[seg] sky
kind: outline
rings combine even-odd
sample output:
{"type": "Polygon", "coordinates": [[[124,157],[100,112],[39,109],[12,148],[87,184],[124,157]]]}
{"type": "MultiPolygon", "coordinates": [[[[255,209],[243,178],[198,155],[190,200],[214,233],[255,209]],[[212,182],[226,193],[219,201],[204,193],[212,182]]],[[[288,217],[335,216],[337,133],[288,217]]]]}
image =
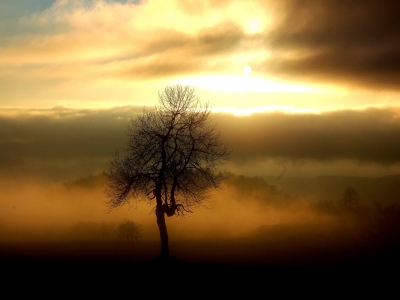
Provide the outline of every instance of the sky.
{"type": "Polygon", "coordinates": [[[11,178],[21,176],[64,181],[108,170],[111,157],[127,143],[124,131],[133,117],[145,108],[151,109],[157,104],[159,92],[169,85],[179,83],[194,86],[201,101],[208,102],[213,112],[212,117],[221,133],[221,138],[232,150],[231,162],[222,167],[237,174],[268,176],[305,176],[333,175],[378,177],[400,173],[400,3],[396,0],[326,0],[322,1],[300,0],[149,0],[145,1],[79,0],[1,0],[0,9],[0,176],[11,178]]]}

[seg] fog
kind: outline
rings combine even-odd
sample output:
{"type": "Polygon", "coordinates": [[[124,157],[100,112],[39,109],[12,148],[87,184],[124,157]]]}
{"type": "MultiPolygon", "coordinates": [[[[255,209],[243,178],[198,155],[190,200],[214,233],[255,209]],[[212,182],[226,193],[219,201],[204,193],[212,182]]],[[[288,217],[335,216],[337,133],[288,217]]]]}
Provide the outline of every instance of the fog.
{"type": "MultiPolygon", "coordinates": [[[[340,206],[339,197],[309,201],[305,195],[293,195],[259,177],[249,177],[228,173],[220,189],[211,193],[208,200],[185,216],[166,218],[172,256],[186,262],[285,265],[304,265],[369,262],[370,257],[376,255],[380,260],[381,247],[396,247],[399,208],[395,205],[361,202],[356,210],[347,210],[340,206]]],[[[160,244],[159,235],[152,203],[132,200],[130,204],[108,212],[105,203],[107,199],[104,193],[105,173],[60,183],[24,178],[12,179],[2,178],[0,182],[3,198],[0,209],[0,242],[2,246],[2,261],[45,260],[93,260],[100,262],[105,260],[118,261],[149,261],[158,256],[160,244]],[[118,225],[125,221],[130,221],[141,226],[139,239],[128,242],[117,234],[118,225]]],[[[343,194],[341,189],[337,194],[343,194]]]]}
{"type": "MultiPolygon", "coordinates": [[[[108,212],[105,203],[107,199],[104,193],[104,178],[101,174],[61,184],[22,178],[10,180],[3,178],[0,183],[4,201],[1,202],[0,215],[3,228],[8,232],[7,236],[12,240],[17,239],[31,239],[64,238],[70,227],[80,222],[106,223],[111,222],[120,222],[127,219],[143,225],[144,229],[143,239],[158,239],[158,232],[155,215],[152,210],[154,204],[145,200],[141,201],[131,200],[131,204],[108,212]]],[[[238,178],[243,180],[247,177],[235,177],[235,181],[222,184],[220,190],[212,192],[209,199],[200,206],[195,208],[184,216],[167,218],[167,224],[171,239],[190,239],[222,236],[227,237],[243,236],[250,233],[262,225],[318,223],[327,222],[331,219],[323,214],[316,214],[305,200],[292,198],[277,190],[263,181],[261,186],[251,186],[256,180],[248,179],[247,187],[246,183],[239,185],[238,178]]]]}
{"type": "MultiPolygon", "coordinates": [[[[167,218],[171,254],[192,261],[222,262],[229,258],[231,262],[279,264],[292,257],[289,263],[314,262],[324,252],[325,263],[345,259],[344,253],[352,253],[351,261],[366,253],[375,257],[379,253],[386,253],[379,245],[391,248],[397,239],[399,212],[396,203],[400,194],[399,165],[398,109],[389,107],[377,109],[340,110],[316,114],[310,113],[295,114],[276,112],[261,113],[250,116],[237,116],[220,113],[212,114],[212,121],[217,123],[217,130],[221,132],[221,140],[232,149],[231,160],[220,169],[232,172],[217,191],[213,191],[208,201],[183,217],[167,218]],[[339,206],[339,198],[348,185],[356,187],[362,201],[357,211],[345,210],[339,206]],[[329,177],[318,181],[320,175],[341,175],[336,181],[329,177]],[[366,180],[358,178],[350,180],[350,176],[371,177],[366,180]]],[[[0,142],[0,242],[7,246],[0,254],[2,261],[14,256],[18,260],[29,254],[29,250],[22,255],[10,245],[17,243],[65,243],[76,245],[89,244],[86,259],[95,259],[90,255],[94,251],[107,251],[109,260],[121,259],[132,260],[140,258],[150,260],[159,254],[160,243],[153,203],[132,201],[130,205],[106,213],[103,172],[108,170],[114,151],[123,151],[126,141],[125,129],[132,118],[143,109],[136,107],[121,107],[113,109],[91,110],[56,107],[52,109],[3,109],[0,116],[2,127],[0,142]],[[116,230],[126,220],[140,224],[143,230],[138,242],[126,244],[116,230]],[[124,255],[117,255],[116,249],[122,249],[129,244],[124,255]]],[[[70,246],[45,251],[40,246],[32,260],[43,260],[51,253],[66,251],[70,246]]],[[[82,257],[79,245],[73,257],[82,257]]]]}

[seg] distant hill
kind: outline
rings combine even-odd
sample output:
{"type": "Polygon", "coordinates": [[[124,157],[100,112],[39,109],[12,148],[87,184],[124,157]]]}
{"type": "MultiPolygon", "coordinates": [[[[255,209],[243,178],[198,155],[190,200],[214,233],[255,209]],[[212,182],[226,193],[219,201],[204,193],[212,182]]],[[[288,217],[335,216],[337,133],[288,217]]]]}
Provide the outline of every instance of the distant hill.
{"type": "Polygon", "coordinates": [[[377,202],[384,206],[387,206],[400,201],[400,175],[392,175],[376,178],[344,176],[319,176],[314,178],[284,177],[278,181],[273,177],[264,177],[269,184],[275,185],[281,190],[293,196],[299,196],[310,202],[315,202],[330,199],[334,201],[338,200],[347,186],[355,188],[361,199],[361,205],[373,205],[374,202],[377,202]]]}

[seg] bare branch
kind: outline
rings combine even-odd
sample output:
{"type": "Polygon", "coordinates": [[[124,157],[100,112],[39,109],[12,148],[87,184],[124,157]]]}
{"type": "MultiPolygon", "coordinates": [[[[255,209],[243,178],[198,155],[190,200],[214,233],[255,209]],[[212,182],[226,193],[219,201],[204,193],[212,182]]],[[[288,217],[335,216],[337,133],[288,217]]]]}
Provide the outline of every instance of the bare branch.
{"type": "Polygon", "coordinates": [[[217,167],[229,159],[229,149],[219,141],[219,134],[215,129],[215,124],[211,124],[209,119],[210,113],[208,104],[202,105],[196,95],[196,91],[193,87],[178,85],[168,86],[162,91],[158,93],[159,105],[153,110],[144,110],[142,114],[132,119],[126,131],[128,140],[125,157],[120,157],[117,153],[111,163],[110,173],[107,182],[106,193],[108,197],[107,205],[110,211],[128,203],[132,198],[137,200],[146,199],[150,204],[154,199],[156,204],[153,210],[156,214],[162,242],[162,251],[167,253],[168,237],[165,224],[164,215],[171,216],[175,215],[180,216],[191,213],[193,208],[203,203],[210,196],[206,193],[211,189],[217,189],[220,183],[221,175],[217,167]]]}

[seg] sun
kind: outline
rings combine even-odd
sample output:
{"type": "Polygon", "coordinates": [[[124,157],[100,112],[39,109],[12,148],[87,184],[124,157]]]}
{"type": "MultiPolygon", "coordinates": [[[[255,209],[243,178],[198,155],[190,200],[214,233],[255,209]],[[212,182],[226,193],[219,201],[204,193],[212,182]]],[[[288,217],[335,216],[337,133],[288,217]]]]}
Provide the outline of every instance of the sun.
{"type": "Polygon", "coordinates": [[[244,66],[242,71],[245,76],[249,76],[251,74],[252,70],[252,69],[251,67],[246,65],[247,66],[244,66]]]}

